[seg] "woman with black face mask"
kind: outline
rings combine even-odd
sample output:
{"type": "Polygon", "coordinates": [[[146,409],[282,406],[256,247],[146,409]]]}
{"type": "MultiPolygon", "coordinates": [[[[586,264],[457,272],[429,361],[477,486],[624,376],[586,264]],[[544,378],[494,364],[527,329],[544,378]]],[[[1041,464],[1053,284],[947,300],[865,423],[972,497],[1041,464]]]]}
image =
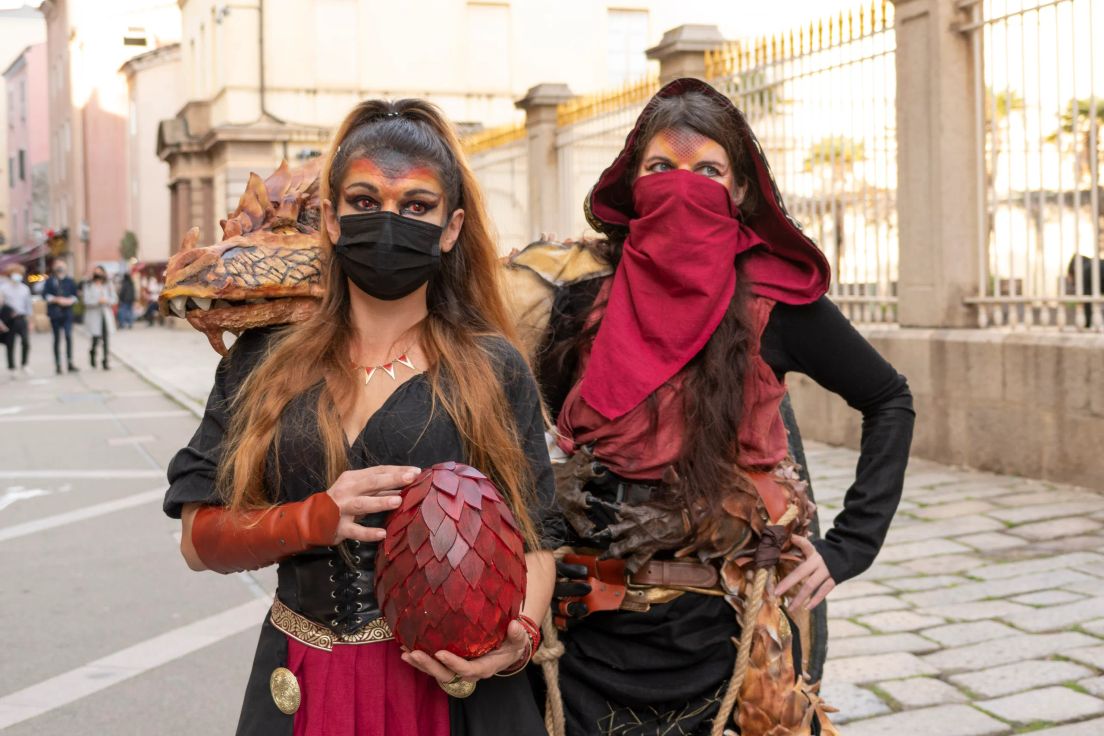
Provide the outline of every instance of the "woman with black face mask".
{"type": "Polygon", "coordinates": [[[539,394],[499,293],[497,255],[474,177],[463,161],[456,136],[437,108],[418,100],[364,102],[344,120],[322,171],[320,192],[326,292],[317,314],[292,327],[243,333],[219,368],[206,415],[191,442],[171,462],[165,512],[183,522],[181,550],[191,569],[228,573],[278,563],[279,592],[262,630],[240,720],[238,734],[425,736],[453,734],[544,734],[543,722],[525,677],[492,677],[520,672],[540,642],[536,626],[548,609],[555,571],[550,551],[561,542],[539,394]],[[525,539],[526,596],[517,619],[504,618],[506,639],[489,653],[467,660],[446,652],[406,651],[395,641],[374,591],[387,514],[401,503],[395,491],[411,483],[420,469],[454,460],[478,468],[495,483],[525,539]]]}
{"type": "Polygon", "coordinates": [[[114,334],[116,325],[113,310],[114,305],[119,301],[113,285],[102,267],[95,267],[91,281],[84,282],[82,298],[85,308],[84,324],[92,340],[89,355],[91,368],[96,368],[97,348],[102,344],[101,366],[105,370],[109,370],[109,335],[114,334]]]}

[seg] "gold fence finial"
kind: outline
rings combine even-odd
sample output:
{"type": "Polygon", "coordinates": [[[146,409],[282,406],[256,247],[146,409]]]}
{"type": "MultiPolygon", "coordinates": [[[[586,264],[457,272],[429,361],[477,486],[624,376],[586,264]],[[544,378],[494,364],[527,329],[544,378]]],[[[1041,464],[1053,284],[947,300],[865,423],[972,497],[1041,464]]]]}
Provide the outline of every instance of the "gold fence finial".
{"type": "Polygon", "coordinates": [[[817,24],[817,46],[819,50],[824,48],[823,39],[823,33],[824,25],[823,20],[819,20],[817,24]]]}
{"type": "Polygon", "coordinates": [[[855,39],[854,32],[854,8],[848,12],[848,41],[855,39]]]}
{"type": "Polygon", "coordinates": [[[886,29],[890,20],[890,15],[889,15],[891,11],[888,5],[887,0],[882,0],[881,3],[882,26],[882,30],[886,29]]]}

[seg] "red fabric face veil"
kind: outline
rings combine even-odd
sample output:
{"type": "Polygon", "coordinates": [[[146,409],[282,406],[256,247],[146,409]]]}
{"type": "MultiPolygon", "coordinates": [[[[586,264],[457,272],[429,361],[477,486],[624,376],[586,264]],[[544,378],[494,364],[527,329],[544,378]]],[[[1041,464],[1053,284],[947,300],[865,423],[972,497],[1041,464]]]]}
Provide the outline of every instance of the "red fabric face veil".
{"type": "Polygon", "coordinates": [[[734,294],[737,280],[735,257],[765,243],[739,220],[739,210],[727,188],[707,177],[686,171],[672,171],[638,177],[632,188],[635,216],[631,221],[605,311],[582,381],[581,392],[584,401],[608,419],[615,419],[627,413],[678,372],[703,348],[721,321],[734,294]]]}

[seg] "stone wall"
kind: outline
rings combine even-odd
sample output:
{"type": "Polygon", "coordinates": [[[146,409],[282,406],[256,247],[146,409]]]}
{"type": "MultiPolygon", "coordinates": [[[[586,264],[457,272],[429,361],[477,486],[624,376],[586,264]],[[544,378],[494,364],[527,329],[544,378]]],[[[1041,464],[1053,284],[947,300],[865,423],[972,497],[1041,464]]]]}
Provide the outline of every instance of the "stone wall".
{"type": "MultiPolygon", "coordinates": [[[[860,329],[879,351],[909,380],[918,414],[912,455],[941,462],[1104,489],[1104,335],[1040,333],[991,330],[873,327],[860,329]]],[[[837,397],[796,373],[788,381],[802,435],[829,443],[858,447],[862,417],[837,397]]]]}

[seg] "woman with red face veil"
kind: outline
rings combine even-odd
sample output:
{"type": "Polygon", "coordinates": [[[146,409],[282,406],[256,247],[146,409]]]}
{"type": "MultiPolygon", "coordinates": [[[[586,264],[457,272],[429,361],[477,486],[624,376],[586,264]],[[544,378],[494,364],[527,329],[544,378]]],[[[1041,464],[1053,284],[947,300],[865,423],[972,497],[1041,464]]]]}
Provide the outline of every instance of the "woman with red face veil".
{"type": "Polygon", "coordinates": [[[758,143],[740,111],[704,82],[684,78],[666,85],[645,107],[620,154],[598,180],[586,203],[588,219],[606,238],[592,246],[609,266],[610,277],[579,282],[558,291],[537,374],[558,423],[560,448],[569,456],[557,469],[557,493],[572,530],[573,555],[565,558],[553,604],[565,650],[558,665],[568,735],[710,734],[738,726],[743,735],[833,733],[814,689],[802,680],[797,620],[839,584],[868,568],[881,546],[900,496],[915,417],[906,381],[858,334],[825,295],[829,281],[827,261],[787,214],[758,143]],[[815,544],[806,537],[812,509],[791,457],[779,409],[789,371],[800,371],[839,395],[863,415],[862,452],[856,476],[832,530],[815,544]],[[756,568],[781,570],[754,626],[748,667],[734,677],[740,616],[755,594],[749,582],[756,568]],[[717,718],[723,700],[739,695],[735,709],[717,718]]]}
{"type": "MultiPolygon", "coordinates": [[[[263,624],[237,732],[249,736],[413,736],[543,734],[543,723],[525,678],[492,676],[520,671],[540,641],[535,623],[545,615],[555,578],[550,548],[559,545],[542,408],[532,373],[518,350],[498,285],[499,265],[480,194],[450,126],[435,107],[419,100],[365,101],[350,113],[338,131],[320,177],[325,295],[318,311],[300,324],[242,335],[220,365],[200,428],[169,466],[165,512],[183,522],[181,548],[190,568],[228,573],[278,564],[276,600],[263,624]],[[449,652],[405,651],[396,643],[375,595],[374,578],[386,517],[419,469],[453,461],[475,466],[494,481],[526,538],[527,591],[520,617],[510,622],[505,642],[480,658],[465,660],[449,652]]],[[[286,227],[315,227],[303,218],[319,210],[304,206],[299,219],[286,227]]],[[[426,596],[426,607],[450,602],[426,596]]]]}

